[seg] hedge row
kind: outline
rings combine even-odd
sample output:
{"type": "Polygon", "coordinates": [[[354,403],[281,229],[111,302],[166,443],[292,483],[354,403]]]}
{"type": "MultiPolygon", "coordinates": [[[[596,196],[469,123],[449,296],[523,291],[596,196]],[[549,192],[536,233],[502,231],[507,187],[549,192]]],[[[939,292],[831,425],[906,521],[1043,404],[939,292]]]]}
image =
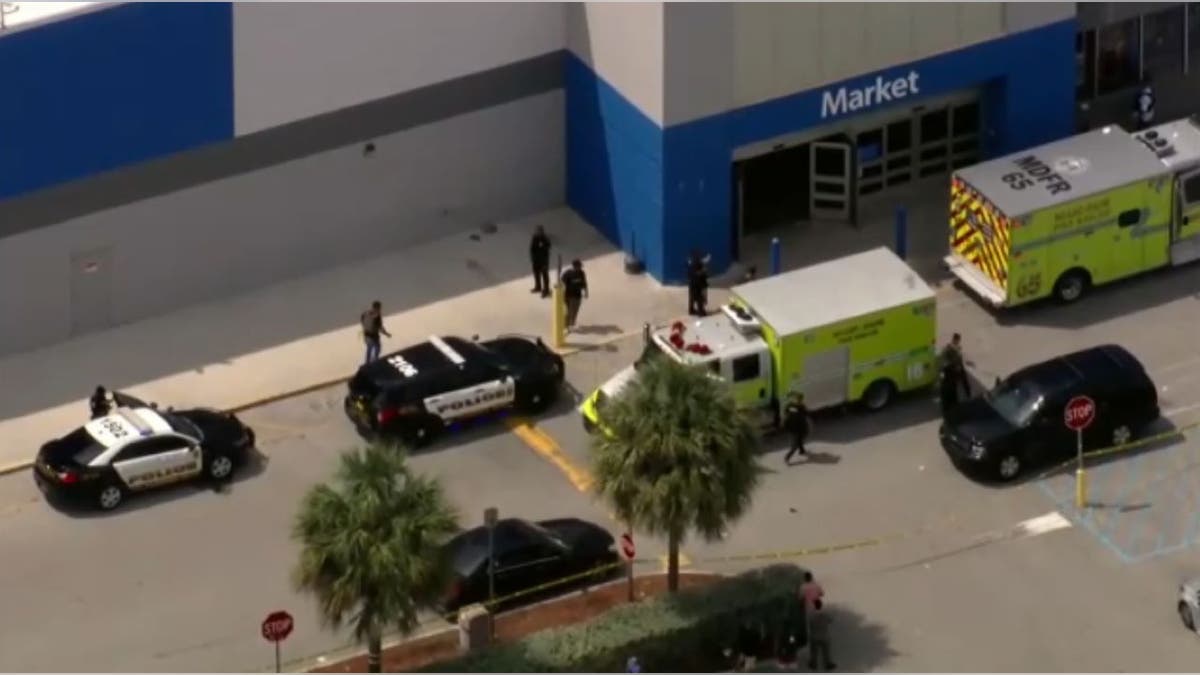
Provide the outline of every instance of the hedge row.
{"type": "Polygon", "coordinates": [[[773,565],[699,587],[656,597],[640,603],[619,606],[585,623],[542,631],[513,644],[501,645],[429,667],[426,672],[624,672],[629,656],[637,656],[646,672],[709,672],[727,670],[729,662],[723,650],[734,649],[739,627],[748,620],[759,624],[769,632],[802,623],[801,609],[795,593],[802,582],[803,570],[793,565],[773,565]]]}

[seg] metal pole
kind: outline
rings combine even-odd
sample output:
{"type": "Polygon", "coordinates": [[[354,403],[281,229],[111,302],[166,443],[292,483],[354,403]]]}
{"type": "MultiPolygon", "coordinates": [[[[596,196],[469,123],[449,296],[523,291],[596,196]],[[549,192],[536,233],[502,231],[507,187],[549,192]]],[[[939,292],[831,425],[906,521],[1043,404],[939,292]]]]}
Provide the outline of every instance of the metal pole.
{"type": "MultiPolygon", "coordinates": [[[[627,561],[627,591],[628,601],[632,603],[635,601],[635,591],[634,564],[632,559],[627,560],[627,561]]],[[[632,539],[632,528],[629,528],[628,532],[632,539]]]]}
{"type": "Polygon", "coordinates": [[[1087,503],[1087,483],[1084,465],[1083,444],[1083,431],[1081,429],[1076,431],[1077,439],[1077,459],[1076,482],[1076,508],[1083,509],[1087,503]]]}
{"type": "Polygon", "coordinates": [[[484,517],[485,524],[488,532],[488,590],[489,610],[493,609],[491,605],[495,598],[495,586],[494,582],[496,562],[495,559],[494,532],[496,523],[498,519],[498,509],[494,507],[485,508],[484,517]]]}
{"type": "Polygon", "coordinates": [[[781,270],[781,246],[779,238],[777,237],[772,238],[770,252],[770,261],[771,265],[770,272],[772,276],[779,274],[781,270]]]}
{"type": "Polygon", "coordinates": [[[280,645],[280,641],[275,641],[275,673],[281,673],[281,664],[280,645]]]}
{"type": "Polygon", "coordinates": [[[895,253],[904,261],[907,257],[907,212],[905,207],[897,207],[895,215],[895,224],[894,228],[895,244],[895,253]]]}

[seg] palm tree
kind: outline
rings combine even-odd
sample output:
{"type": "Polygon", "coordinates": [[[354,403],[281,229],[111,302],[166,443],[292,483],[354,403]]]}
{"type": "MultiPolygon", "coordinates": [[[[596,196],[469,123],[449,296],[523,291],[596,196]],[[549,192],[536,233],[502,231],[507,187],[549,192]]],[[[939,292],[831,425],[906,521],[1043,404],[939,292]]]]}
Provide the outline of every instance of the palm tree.
{"type": "Polygon", "coordinates": [[[738,519],[748,508],[763,470],[758,461],[760,437],[752,421],[737,408],[727,384],[708,375],[703,369],[681,365],[665,357],[650,359],[640,366],[637,376],[601,410],[600,417],[605,432],[594,435],[592,443],[592,464],[596,490],[613,508],[616,516],[633,528],[668,539],[668,590],[678,589],[678,550],[688,531],[695,530],[710,541],[720,537],[728,524],[738,519]]]}
{"type": "Polygon", "coordinates": [[[297,589],[315,595],[323,624],[336,630],[349,621],[356,639],[367,644],[369,672],[381,672],[382,632],[393,625],[405,636],[418,627],[418,609],[431,605],[445,588],[447,566],[442,559],[441,544],[458,530],[457,515],[448,504],[439,482],[411,472],[400,449],[377,444],[343,453],[333,485],[320,484],[310,489],[303,499],[293,527],[293,536],[303,547],[292,577],[297,589]]]}

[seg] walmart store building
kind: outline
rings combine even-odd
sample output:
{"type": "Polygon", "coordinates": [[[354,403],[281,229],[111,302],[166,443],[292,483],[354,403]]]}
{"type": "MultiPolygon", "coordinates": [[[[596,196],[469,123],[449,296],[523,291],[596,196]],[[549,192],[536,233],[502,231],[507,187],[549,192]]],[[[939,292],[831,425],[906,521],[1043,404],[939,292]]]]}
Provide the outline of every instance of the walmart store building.
{"type": "Polygon", "coordinates": [[[860,203],[951,168],[1072,133],[1075,125],[1078,18],[1075,3],[695,3],[111,4],[17,26],[0,32],[0,62],[7,64],[0,115],[0,316],[23,318],[0,331],[0,353],[23,349],[259,286],[463,229],[567,204],[664,281],[680,282],[688,249],[711,251],[718,270],[736,258],[743,234],[781,221],[852,220],[860,203]]]}

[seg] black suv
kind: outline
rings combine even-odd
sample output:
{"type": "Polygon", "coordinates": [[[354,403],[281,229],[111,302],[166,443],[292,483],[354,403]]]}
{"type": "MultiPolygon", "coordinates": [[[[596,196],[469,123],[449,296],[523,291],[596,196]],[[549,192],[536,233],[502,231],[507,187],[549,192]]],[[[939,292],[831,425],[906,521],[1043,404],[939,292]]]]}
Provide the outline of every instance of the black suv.
{"type": "Polygon", "coordinates": [[[955,465],[966,473],[1006,481],[1014,480],[1029,466],[1070,459],[1076,453],[1076,434],[1065,426],[1064,407],[1072,397],[1084,395],[1096,402],[1095,420],[1084,432],[1084,449],[1097,449],[1126,443],[1160,416],[1156,388],[1138,359],[1120,346],[1105,345],[1061,356],[1023,369],[1013,374],[983,396],[971,399],[949,413],[940,429],[941,444],[955,465]]]}
{"type": "Polygon", "coordinates": [[[362,366],[350,381],[343,408],[363,436],[396,438],[414,447],[424,447],[440,432],[465,420],[508,409],[528,413],[539,412],[549,407],[560,392],[565,373],[563,359],[545,346],[540,339],[533,341],[518,337],[502,337],[482,342],[469,341],[461,338],[432,336],[426,341],[387,355],[362,366]]]}

